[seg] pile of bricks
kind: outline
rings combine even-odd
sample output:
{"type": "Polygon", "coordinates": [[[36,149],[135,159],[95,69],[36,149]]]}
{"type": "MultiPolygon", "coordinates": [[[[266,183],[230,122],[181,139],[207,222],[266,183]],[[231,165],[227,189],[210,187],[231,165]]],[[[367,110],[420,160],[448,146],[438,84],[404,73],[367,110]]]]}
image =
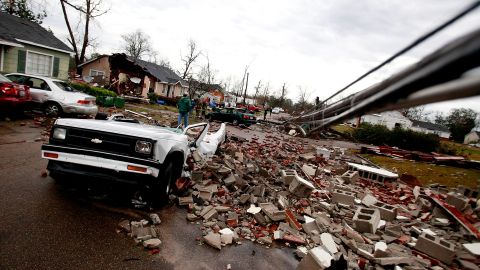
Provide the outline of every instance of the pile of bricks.
{"type": "Polygon", "coordinates": [[[300,261],[297,269],[393,269],[393,265],[401,267],[396,269],[479,269],[478,238],[474,231],[480,227],[479,218],[480,209],[477,204],[478,194],[464,187],[451,191],[434,186],[428,187],[411,187],[399,182],[386,184],[373,183],[359,177],[358,172],[347,170],[346,162],[363,162],[354,156],[343,155],[345,151],[324,146],[319,148],[301,140],[270,133],[261,139],[255,135],[249,140],[233,137],[222,145],[218,154],[209,159],[196,162],[193,167],[193,187],[178,199],[179,205],[188,208],[187,221],[200,227],[202,235],[198,240],[219,250],[226,245],[238,245],[247,240],[271,247],[290,247],[300,261]],[[473,226],[474,230],[468,230],[467,223],[473,226]],[[447,203],[443,207],[438,201],[447,203]]]}

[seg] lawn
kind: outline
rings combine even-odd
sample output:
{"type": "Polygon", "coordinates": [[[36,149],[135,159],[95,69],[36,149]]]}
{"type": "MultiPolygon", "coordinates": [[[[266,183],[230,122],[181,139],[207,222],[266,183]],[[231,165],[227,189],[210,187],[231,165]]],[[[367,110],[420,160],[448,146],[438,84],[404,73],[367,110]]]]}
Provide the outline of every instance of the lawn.
{"type": "Polygon", "coordinates": [[[439,183],[451,187],[455,187],[460,184],[471,187],[475,187],[480,184],[480,170],[470,169],[466,169],[441,165],[437,165],[430,163],[406,160],[399,159],[395,159],[388,157],[372,155],[361,155],[378,165],[387,169],[394,171],[400,175],[404,173],[415,176],[423,184],[439,183]]]}
{"type": "Polygon", "coordinates": [[[450,150],[448,152],[451,154],[462,156],[469,159],[474,160],[480,161],[480,148],[462,144],[449,141],[442,141],[440,146],[444,149],[450,150]]]}
{"type": "Polygon", "coordinates": [[[334,130],[340,133],[351,135],[351,134],[353,131],[355,129],[347,125],[343,124],[340,124],[330,127],[334,130]]]}

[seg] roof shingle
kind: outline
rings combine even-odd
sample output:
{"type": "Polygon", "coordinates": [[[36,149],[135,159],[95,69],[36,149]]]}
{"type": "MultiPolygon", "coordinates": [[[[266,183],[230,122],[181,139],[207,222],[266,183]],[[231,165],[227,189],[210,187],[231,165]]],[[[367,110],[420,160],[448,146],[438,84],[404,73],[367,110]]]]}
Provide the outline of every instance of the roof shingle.
{"type": "Polygon", "coordinates": [[[45,46],[50,47],[61,50],[72,52],[72,49],[70,48],[64,43],[57,38],[50,32],[45,29],[38,24],[25,19],[20,18],[9,14],[4,12],[0,12],[0,38],[7,40],[23,40],[39,44],[45,46]]]}

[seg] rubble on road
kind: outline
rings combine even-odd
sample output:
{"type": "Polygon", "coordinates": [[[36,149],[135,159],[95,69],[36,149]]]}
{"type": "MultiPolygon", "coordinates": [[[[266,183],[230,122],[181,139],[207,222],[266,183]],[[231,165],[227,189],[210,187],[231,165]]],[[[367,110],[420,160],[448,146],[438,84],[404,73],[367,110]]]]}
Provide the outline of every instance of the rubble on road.
{"type": "MultiPolygon", "coordinates": [[[[193,166],[192,188],[178,198],[179,205],[188,209],[186,220],[199,227],[202,235],[196,239],[220,250],[227,245],[238,245],[247,240],[270,247],[290,247],[297,258],[302,259],[297,269],[385,269],[395,266],[399,269],[442,269],[459,268],[472,269],[480,263],[479,246],[480,208],[477,204],[479,192],[463,187],[451,191],[437,185],[426,187],[412,187],[400,181],[380,181],[380,177],[356,171],[352,163],[362,164],[362,170],[371,166],[355,156],[345,155],[346,151],[337,147],[313,146],[301,139],[270,132],[262,139],[246,128],[249,140],[230,135],[230,139],[219,147],[217,154],[204,160],[196,160],[193,166]]],[[[381,173],[385,171],[374,168],[373,172],[381,173]]]]}
{"type": "Polygon", "coordinates": [[[150,254],[155,254],[159,252],[159,248],[162,242],[159,238],[158,231],[158,226],[161,222],[160,217],[155,213],[149,213],[150,221],[143,219],[139,221],[122,220],[117,226],[118,227],[117,232],[120,233],[124,233],[133,239],[137,245],[142,245],[146,249],[151,250],[150,254]]]}

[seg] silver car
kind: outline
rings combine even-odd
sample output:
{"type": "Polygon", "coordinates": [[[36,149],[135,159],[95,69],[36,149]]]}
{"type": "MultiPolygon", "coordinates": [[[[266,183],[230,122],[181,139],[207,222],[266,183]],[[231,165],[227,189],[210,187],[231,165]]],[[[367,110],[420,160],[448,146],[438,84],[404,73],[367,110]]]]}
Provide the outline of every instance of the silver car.
{"type": "Polygon", "coordinates": [[[94,116],[98,113],[98,108],[95,103],[96,98],[81,92],[79,92],[70,86],[67,82],[60,80],[42,76],[22,74],[23,73],[12,73],[5,76],[17,83],[29,86],[33,103],[43,109],[46,114],[53,116],[58,115],[62,113],[88,115],[94,116]]]}

